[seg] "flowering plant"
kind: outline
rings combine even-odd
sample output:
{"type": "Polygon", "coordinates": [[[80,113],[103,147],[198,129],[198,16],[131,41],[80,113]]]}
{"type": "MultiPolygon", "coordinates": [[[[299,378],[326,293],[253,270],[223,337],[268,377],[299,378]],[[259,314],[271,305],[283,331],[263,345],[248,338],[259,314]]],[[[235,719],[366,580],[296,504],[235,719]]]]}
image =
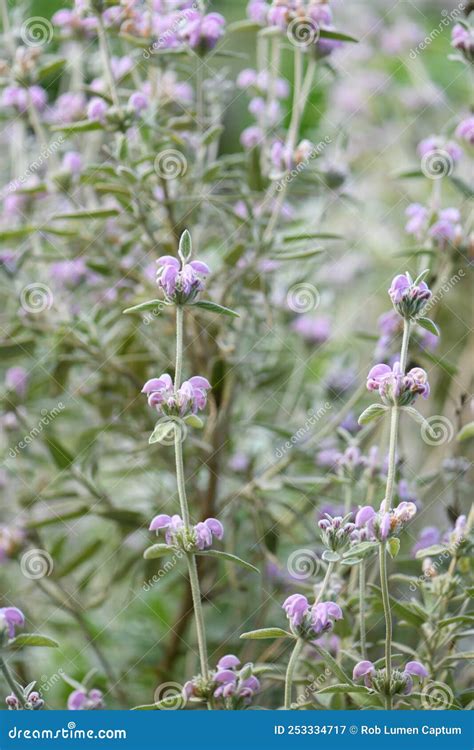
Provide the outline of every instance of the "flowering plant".
{"type": "Polygon", "coordinates": [[[2,281],[0,412],[2,446],[0,532],[0,696],[7,710],[89,710],[417,709],[446,708],[470,708],[468,640],[472,633],[473,539],[469,314],[471,310],[473,117],[469,99],[473,53],[472,2],[443,17],[431,52],[433,14],[396,6],[385,15],[378,0],[369,0],[359,12],[325,0],[198,0],[72,0],[48,18],[47,2],[36,17],[23,1],[1,7],[0,103],[4,152],[0,201],[0,274],[2,281]]]}

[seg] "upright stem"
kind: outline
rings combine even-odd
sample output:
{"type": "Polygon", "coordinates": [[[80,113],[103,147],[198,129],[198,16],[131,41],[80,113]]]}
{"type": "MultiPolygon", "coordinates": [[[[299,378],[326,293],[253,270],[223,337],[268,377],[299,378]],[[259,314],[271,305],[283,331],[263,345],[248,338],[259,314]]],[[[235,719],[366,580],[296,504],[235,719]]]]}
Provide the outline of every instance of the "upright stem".
{"type": "Polygon", "coordinates": [[[385,512],[390,512],[392,504],[394,489],[396,469],[396,456],[398,437],[398,433],[400,414],[399,406],[391,406],[391,413],[390,436],[389,448],[388,465],[386,488],[385,495],[385,512]]]}
{"type": "Polygon", "coordinates": [[[365,611],[365,579],[366,573],[364,560],[359,565],[359,607],[360,629],[360,648],[362,659],[366,660],[366,634],[365,611]]]}
{"type": "MultiPolygon", "coordinates": [[[[201,674],[204,679],[208,679],[208,662],[205,629],[198,572],[194,553],[190,552],[186,554],[189,579],[195,616],[196,628],[201,670],[201,674]]],[[[190,527],[190,516],[185,484],[182,443],[182,432],[176,427],[174,444],[176,464],[177,486],[181,512],[185,527],[190,527]]],[[[183,328],[184,316],[182,307],[176,306],[176,356],[174,388],[176,392],[180,386],[182,377],[183,345],[183,328]]]]}
{"type": "Polygon", "coordinates": [[[403,337],[401,350],[400,361],[400,367],[403,375],[404,374],[407,366],[408,350],[409,343],[411,331],[411,322],[405,319],[404,324],[403,337]]]}
{"type": "MultiPolygon", "coordinates": [[[[386,696],[386,709],[392,709],[392,698],[389,694],[391,686],[392,665],[391,660],[392,626],[392,618],[390,604],[388,583],[386,542],[381,542],[379,551],[380,569],[380,578],[386,627],[385,654],[386,696]]],[[[400,415],[399,407],[395,404],[391,409],[390,439],[387,477],[384,507],[386,513],[390,512],[392,505],[394,490],[396,470],[396,456],[400,415]]],[[[405,373],[408,355],[408,351],[411,329],[411,323],[405,319],[400,359],[401,375],[405,373]]]]}
{"type": "Polygon", "coordinates": [[[174,384],[175,382],[175,389],[178,390],[181,384],[182,374],[183,344],[183,334],[184,312],[182,307],[178,305],[176,308],[176,352],[175,375],[174,384]]]}
{"type": "Polygon", "coordinates": [[[18,700],[21,706],[24,708],[26,703],[24,699],[22,691],[19,688],[10,672],[9,668],[6,663],[2,657],[0,657],[0,670],[4,676],[7,683],[15,696],[18,700]]]}
{"type": "Polygon", "coordinates": [[[111,67],[110,55],[102,16],[99,12],[97,16],[97,29],[99,44],[101,52],[104,69],[109,89],[109,92],[113,102],[119,113],[121,112],[120,104],[117,90],[111,67]]]}
{"type": "Polygon", "coordinates": [[[319,603],[322,599],[324,595],[334,568],[334,562],[329,562],[323,582],[320,590],[315,600],[315,605],[319,603]]]}
{"type": "Polygon", "coordinates": [[[295,668],[304,643],[303,639],[297,638],[296,642],[288,663],[285,682],[285,702],[284,706],[287,710],[291,709],[292,686],[295,668]]]}
{"type": "Polygon", "coordinates": [[[387,557],[386,542],[380,544],[379,552],[380,570],[380,578],[383,604],[386,626],[385,659],[386,689],[385,699],[387,711],[392,709],[392,696],[390,695],[391,683],[391,654],[392,632],[392,619],[389,596],[387,568],[387,557]]]}
{"type": "Polygon", "coordinates": [[[208,661],[205,628],[202,606],[199,580],[195,556],[192,552],[187,555],[188,571],[195,615],[195,620],[198,646],[200,658],[201,674],[205,681],[209,677],[208,669],[208,661]]]}

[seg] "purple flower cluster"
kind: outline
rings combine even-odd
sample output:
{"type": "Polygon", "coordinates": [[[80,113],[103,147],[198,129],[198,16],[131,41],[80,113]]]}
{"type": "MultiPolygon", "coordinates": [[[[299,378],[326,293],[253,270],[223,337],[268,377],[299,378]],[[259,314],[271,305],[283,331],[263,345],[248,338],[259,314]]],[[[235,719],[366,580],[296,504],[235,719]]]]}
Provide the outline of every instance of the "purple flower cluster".
{"type": "Polygon", "coordinates": [[[455,208],[449,208],[441,209],[432,215],[426,207],[417,203],[413,203],[406,209],[406,213],[409,219],[405,227],[406,232],[413,235],[420,241],[426,236],[430,237],[441,249],[445,249],[449,245],[457,245],[462,241],[463,235],[462,227],[460,223],[461,216],[459,210],[455,208]]]}
{"type": "Polygon", "coordinates": [[[310,48],[317,58],[326,57],[343,44],[340,40],[320,38],[318,30],[334,30],[332,12],[328,2],[324,0],[274,0],[270,3],[260,0],[250,0],[247,7],[247,14],[250,19],[259,24],[278,27],[283,31],[288,31],[294,35],[296,42],[302,46],[310,48]]]}
{"type": "Polygon", "coordinates": [[[471,145],[474,145],[474,115],[470,115],[459,123],[456,129],[456,136],[460,139],[471,145]]]}
{"type": "Polygon", "coordinates": [[[416,399],[417,395],[421,395],[426,400],[430,393],[430,388],[427,373],[421,368],[417,367],[413,368],[407,373],[403,374],[400,367],[400,363],[396,361],[391,369],[389,365],[380,363],[371,368],[368,374],[367,383],[367,389],[370,391],[377,391],[384,403],[390,406],[394,405],[405,406],[411,405],[416,399]]]}
{"type": "Polygon", "coordinates": [[[263,140],[265,129],[275,126],[282,118],[282,108],[279,100],[287,98],[289,94],[289,84],[284,78],[277,78],[273,81],[266,70],[259,73],[253,69],[248,68],[241,71],[237,79],[238,88],[248,91],[252,94],[248,109],[255,118],[258,124],[247,127],[241,134],[241,144],[246,149],[254,148],[263,140]]]}
{"type": "Polygon", "coordinates": [[[155,54],[161,50],[182,48],[186,44],[197,52],[202,54],[214,48],[224,32],[225,20],[221,14],[215,12],[205,13],[198,9],[195,2],[184,0],[172,0],[166,4],[159,0],[155,0],[150,7],[136,3],[126,3],[124,7],[119,5],[108,7],[103,14],[105,24],[123,32],[144,39],[150,40],[149,56],[155,54]]]}
{"type": "Polygon", "coordinates": [[[460,23],[453,25],[451,41],[453,47],[461,52],[468,62],[474,62],[474,34],[472,29],[460,23]]]}
{"type": "Polygon", "coordinates": [[[7,638],[11,639],[15,637],[16,628],[25,626],[25,617],[21,610],[15,607],[6,607],[4,608],[0,608],[0,639],[3,633],[7,638]]]}
{"type": "Polygon", "coordinates": [[[197,296],[204,288],[203,278],[207,276],[210,272],[209,267],[203,262],[198,260],[187,262],[178,259],[173,256],[162,256],[157,261],[159,268],[157,272],[157,283],[163,290],[168,300],[175,302],[177,304],[185,304],[194,301],[197,296]]]}
{"type": "Polygon", "coordinates": [[[215,700],[226,708],[235,710],[249,705],[254,697],[260,690],[260,683],[258,679],[253,673],[253,665],[249,663],[242,666],[240,660],[234,655],[230,654],[221,658],[217,664],[216,669],[212,671],[206,683],[200,675],[186,682],[183,688],[184,699],[197,698],[204,700],[215,700]]]}
{"type": "MultiPolygon", "coordinates": [[[[25,698],[25,708],[28,710],[41,710],[44,706],[44,701],[37,691],[32,690],[25,698]]],[[[11,694],[6,697],[5,702],[9,710],[21,710],[22,707],[16,695],[15,694],[11,694]]]]}
{"type": "Polygon", "coordinates": [[[324,545],[332,551],[339,552],[346,548],[349,543],[352,534],[355,529],[355,524],[349,521],[353,514],[349,514],[344,517],[340,516],[332,516],[326,513],[324,518],[319,521],[318,525],[321,531],[321,537],[324,545]]]}
{"type": "Polygon", "coordinates": [[[436,136],[432,135],[422,140],[418,145],[417,150],[418,156],[422,159],[439,154],[446,154],[450,161],[454,164],[459,161],[463,154],[462,150],[456,142],[448,140],[440,136],[436,136]]]}
{"type": "Polygon", "coordinates": [[[209,518],[204,521],[199,523],[192,527],[187,527],[182,519],[179,515],[170,516],[166,514],[158,514],[152,521],[148,530],[159,532],[164,531],[167,545],[177,547],[181,547],[187,551],[196,550],[202,550],[210,548],[213,542],[213,537],[222,540],[224,533],[224,529],[221,523],[215,518],[209,518]]]}
{"type": "Polygon", "coordinates": [[[153,378],[147,381],[141,390],[148,398],[148,404],[164,416],[171,416],[184,417],[204,409],[207,402],[207,391],[212,387],[206,378],[199,376],[193,376],[188,381],[184,381],[177,391],[175,390],[171,376],[163,373],[159,378],[153,378]]]}
{"type": "Polygon", "coordinates": [[[103,693],[97,689],[92,689],[88,691],[85,689],[76,689],[69,695],[67,703],[68,710],[98,710],[104,708],[103,693]]]}
{"type": "Polygon", "coordinates": [[[293,594],[284,601],[282,607],[285,611],[289,621],[291,629],[295,635],[311,640],[331,630],[334,625],[334,621],[342,619],[343,616],[341,608],[335,603],[331,601],[310,605],[306,597],[299,594],[293,594]]]}
{"type": "Polygon", "coordinates": [[[427,284],[423,280],[418,283],[413,281],[408,273],[397,275],[393,280],[390,288],[388,291],[393,304],[398,313],[405,319],[415,319],[422,314],[427,302],[431,299],[432,294],[427,284]]]}
{"type": "MultiPolygon", "coordinates": [[[[388,688],[391,695],[401,693],[407,695],[413,690],[413,677],[417,677],[421,680],[429,676],[426,669],[420,662],[414,661],[410,661],[405,666],[403,670],[395,670],[392,674],[392,683],[388,688]]],[[[360,680],[362,677],[367,687],[385,694],[387,687],[385,684],[385,670],[377,670],[374,664],[367,659],[356,664],[353,671],[353,680],[360,680]]]]}
{"type": "Polygon", "coordinates": [[[351,540],[356,543],[363,541],[376,541],[384,542],[390,537],[398,534],[412,519],[415,515],[417,511],[416,505],[412,502],[402,501],[397,507],[389,511],[385,511],[385,503],[383,502],[378,512],[371,506],[364,506],[360,508],[355,517],[355,529],[351,540]]]}

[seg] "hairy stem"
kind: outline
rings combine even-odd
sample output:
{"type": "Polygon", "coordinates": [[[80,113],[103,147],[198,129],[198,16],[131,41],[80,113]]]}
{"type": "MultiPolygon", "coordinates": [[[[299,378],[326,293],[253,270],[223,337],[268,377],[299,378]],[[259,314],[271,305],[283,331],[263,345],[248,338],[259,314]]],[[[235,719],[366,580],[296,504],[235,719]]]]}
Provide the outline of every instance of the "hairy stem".
{"type": "Polygon", "coordinates": [[[301,638],[297,638],[296,642],[289,660],[286,674],[285,685],[285,700],[284,709],[291,710],[292,685],[294,674],[298,658],[299,658],[304,642],[301,638]]]}
{"type": "MultiPolygon", "coordinates": [[[[201,673],[205,680],[208,676],[208,662],[205,629],[198,572],[194,554],[190,551],[186,556],[195,617],[198,646],[200,659],[201,673]]],[[[174,446],[175,450],[177,485],[181,514],[186,527],[190,527],[190,515],[186,492],[184,471],[182,441],[183,435],[178,425],[176,425],[174,446]]],[[[176,350],[174,391],[180,387],[182,376],[183,346],[183,330],[184,316],[182,307],[176,306],[176,350]]]]}
{"type": "Polygon", "coordinates": [[[365,579],[366,573],[364,560],[359,565],[359,607],[360,629],[360,648],[362,659],[366,659],[367,652],[366,647],[366,634],[365,611],[365,598],[366,594],[365,587],[366,580],[365,579]]]}
{"type": "Polygon", "coordinates": [[[18,700],[21,706],[24,708],[26,703],[23,696],[23,693],[15,681],[6,663],[2,657],[0,657],[0,669],[7,683],[15,696],[18,700]]]}
{"type": "Polygon", "coordinates": [[[380,579],[386,627],[385,656],[385,668],[386,682],[385,707],[388,711],[392,709],[392,698],[389,692],[391,688],[391,653],[392,631],[392,617],[390,605],[388,585],[387,562],[387,556],[386,543],[381,543],[379,551],[380,571],[380,579]]]}
{"type": "MultiPolygon", "coordinates": [[[[386,629],[385,652],[386,692],[386,709],[392,709],[392,699],[390,695],[392,669],[391,656],[392,628],[392,618],[389,595],[387,565],[387,550],[385,542],[381,542],[379,551],[380,569],[380,580],[382,592],[386,629]]],[[[399,406],[395,405],[391,409],[390,437],[387,476],[384,506],[384,512],[389,513],[392,507],[396,470],[396,459],[400,414],[399,406]]],[[[400,358],[401,375],[405,373],[411,329],[411,323],[405,319],[400,358]]]]}
{"type": "Polygon", "coordinates": [[[322,599],[325,593],[331,577],[334,567],[334,562],[329,562],[322,584],[321,588],[315,600],[315,604],[318,604],[322,599]]]}
{"type": "Polygon", "coordinates": [[[119,113],[121,112],[120,103],[116,85],[113,76],[107,39],[102,16],[99,12],[97,16],[97,30],[100,50],[101,52],[105,75],[107,80],[110,95],[114,105],[119,113]]]}

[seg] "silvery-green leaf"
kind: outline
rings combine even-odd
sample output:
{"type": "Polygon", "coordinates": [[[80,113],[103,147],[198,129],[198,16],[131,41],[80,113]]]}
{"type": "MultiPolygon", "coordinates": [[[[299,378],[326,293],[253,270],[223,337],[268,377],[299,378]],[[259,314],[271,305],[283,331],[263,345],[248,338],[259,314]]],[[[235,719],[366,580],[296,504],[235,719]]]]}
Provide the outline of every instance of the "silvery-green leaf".
{"type": "Polygon", "coordinates": [[[420,317],[416,319],[416,323],[433,334],[438,337],[440,336],[440,330],[434,322],[428,318],[424,317],[420,317]]]}
{"type": "Polygon", "coordinates": [[[294,635],[291,633],[279,628],[264,628],[253,631],[249,631],[240,635],[240,639],[264,639],[287,638],[294,638],[294,635]]]}
{"type": "Polygon", "coordinates": [[[153,444],[159,442],[161,442],[166,439],[170,439],[175,429],[175,424],[172,420],[168,422],[161,422],[157,423],[152,434],[149,439],[149,444],[153,444]]]}
{"type": "Polygon", "coordinates": [[[381,404],[373,404],[368,407],[364,411],[360,416],[358,420],[359,425],[363,425],[368,424],[374,420],[378,419],[382,416],[388,411],[388,406],[381,404]]]}

